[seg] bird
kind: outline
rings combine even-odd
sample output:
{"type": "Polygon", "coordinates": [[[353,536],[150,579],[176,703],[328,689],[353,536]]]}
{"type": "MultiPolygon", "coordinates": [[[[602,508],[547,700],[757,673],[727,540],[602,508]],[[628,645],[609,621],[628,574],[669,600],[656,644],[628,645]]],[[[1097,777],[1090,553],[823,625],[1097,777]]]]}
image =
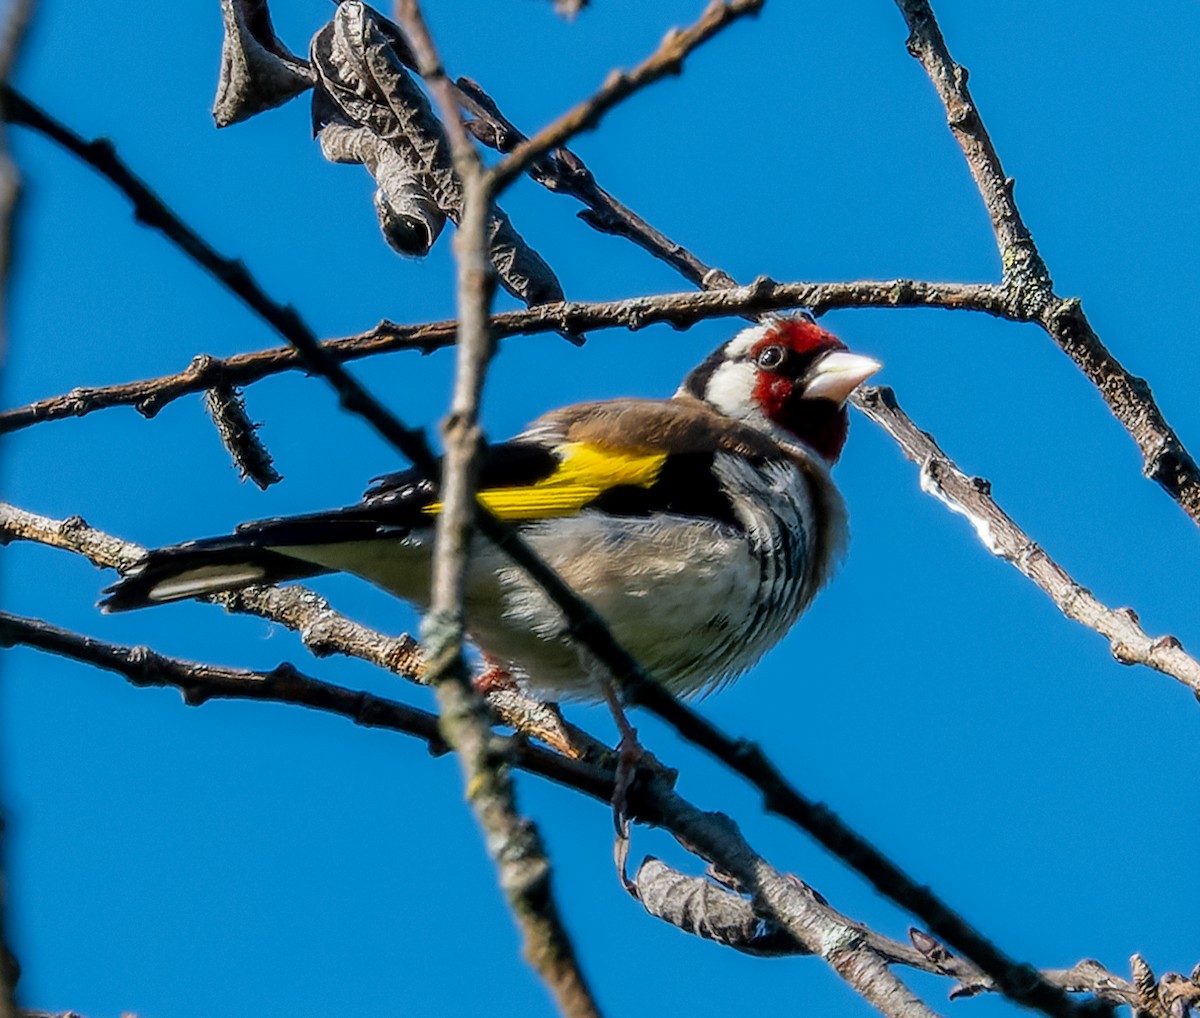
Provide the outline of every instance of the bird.
{"type": "MultiPolygon", "coordinates": [[[[842,453],[848,430],[847,398],[882,364],[855,352],[806,315],[773,316],[738,332],[691,371],[670,399],[621,398],[570,405],[541,415],[511,440],[485,446],[476,497],[492,513],[511,524],[602,618],[618,642],[668,691],[683,698],[707,695],[747,671],[786,634],[834,572],[848,542],[847,510],[830,472],[842,453]]],[[[257,585],[298,580],[332,572],[350,572],[422,610],[428,607],[435,521],[440,508],[437,480],[410,469],[378,477],[355,506],[242,524],[231,534],[151,550],[103,593],[102,612],[118,612],[257,585]]],[[[465,629],[486,663],[485,675],[515,683],[545,700],[600,701],[605,695],[597,664],[573,642],[562,614],[536,582],[478,535],[472,542],[464,606],[465,629]]]]}

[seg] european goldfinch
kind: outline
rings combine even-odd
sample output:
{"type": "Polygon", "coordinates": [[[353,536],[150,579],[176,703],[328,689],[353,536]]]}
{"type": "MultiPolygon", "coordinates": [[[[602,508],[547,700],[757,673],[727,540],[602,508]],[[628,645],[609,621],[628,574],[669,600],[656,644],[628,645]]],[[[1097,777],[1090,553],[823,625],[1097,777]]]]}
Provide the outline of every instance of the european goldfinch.
{"type": "MultiPolygon", "coordinates": [[[[745,329],[693,369],[670,400],[622,399],[573,405],[545,414],[512,440],[486,448],[477,497],[494,514],[517,525],[523,538],[602,616],[619,642],[668,690],[683,696],[706,693],[744,672],[786,633],[830,576],[847,544],[847,511],[828,471],[842,451],[849,425],[844,400],[881,364],[847,351],[843,343],[805,317],[783,317],[745,329]]],[[[255,585],[300,579],[334,571],[350,572],[423,609],[428,603],[437,483],[408,470],[379,478],[357,505],[328,512],[242,524],[234,534],[151,551],[110,589],[100,606],[108,613],[255,585]]],[[[599,700],[603,690],[566,633],[561,614],[537,585],[492,545],[477,538],[469,568],[465,610],[467,631],[493,667],[548,697],[599,700]]]]}

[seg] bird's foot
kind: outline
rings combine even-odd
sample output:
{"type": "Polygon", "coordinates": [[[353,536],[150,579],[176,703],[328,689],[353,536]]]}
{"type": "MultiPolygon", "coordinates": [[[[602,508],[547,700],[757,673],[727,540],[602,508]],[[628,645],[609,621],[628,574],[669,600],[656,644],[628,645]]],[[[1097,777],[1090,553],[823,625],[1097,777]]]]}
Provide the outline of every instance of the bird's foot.
{"type": "Polygon", "coordinates": [[[622,830],[622,821],[627,829],[627,803],[628,793],[636,776],[638,766],[647,754],[638,739],[636,730],[626,724],[616,749],[617,761],[612,804],[618,831],[622,830]]]}
{"type": "Polygon", "coordinates": [[[473,679],[473,685],[476,692],[485,697],[494,690],[505,689],[518,689],[518,684],[510,672],[495,659],[485,656],[485,668],[473,679]]]}
{"type": "Polygon", "coordinates": [[[626,889],[633,893],[631,883],[626,874],[626,865],[629,849],[628,793],[635,779],[638,766],[647,755],[638,739],[636,731],[629,722],[612,681],[606,677],[602,682],[605,698],[620,734],[620,739],[616,748],[616,765],[613,796],[611,800],[615,832],[614,857],[620,878],[626,889]]]}
{"type": "Polygon", "coordinates": [[[605,698],[620,734],[620,740],[616,749],[617,761],[614,792],[612,802],[617,829],[620,834],[627,804],[627,795],[636,774],[637,765],[645,755],[645,751],[638,740],[636,731],[629,722],[612,681],[606,677],[602,683],[605,698]]]}

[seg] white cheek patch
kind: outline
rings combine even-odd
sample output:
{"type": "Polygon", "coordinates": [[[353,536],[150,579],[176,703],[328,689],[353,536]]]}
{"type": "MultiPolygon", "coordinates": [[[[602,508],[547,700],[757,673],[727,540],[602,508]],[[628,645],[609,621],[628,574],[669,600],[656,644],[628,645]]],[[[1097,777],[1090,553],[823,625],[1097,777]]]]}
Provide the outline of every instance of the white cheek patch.
{"type": "Polygon", "coordinates": [[[760,419],[763,415],[753,397],[757,379],[757,370],[749,361],[725,361],[716,369],[709,380],[704,397],[715,409],[729,417],[740,420],[760,419]]]}

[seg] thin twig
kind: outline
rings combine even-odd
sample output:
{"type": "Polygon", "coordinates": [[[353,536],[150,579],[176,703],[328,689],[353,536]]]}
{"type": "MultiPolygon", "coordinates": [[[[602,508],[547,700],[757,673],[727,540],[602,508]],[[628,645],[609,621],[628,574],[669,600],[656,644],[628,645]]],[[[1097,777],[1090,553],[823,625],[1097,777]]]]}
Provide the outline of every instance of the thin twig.
{"type": "Polygon", "coordinates": [[[429,662],[428,675],[438,695],[443,735],[459,756],[468,799],[486,836],[486,844],[496,866],[500,885],[523,935],[523,953],[545,984],[565,1018],[599,1018],[600,1013],[559,913],[553,890],[550,863],[537,827],[519,812],[511,773],[491,750],[490,718],[480,695],[474,690],[464,655],[464,608],[467,569],[474,528],[476,479],[482,442],[479,414],[480,394],[494,345],[487,325],[495,281],[487,254],[487,231],[493,205],[483,166],[462,124],[417,0],[399,0],[396,10],[417,58],[418,67],[440,105],[463,200],[454,246],[457,269],[458,344],[454,385],[449,414],[442,428],[444,451],[439,497],[443,505],[437,519],[430,608],[421,628],[429,662]]]}
{"type": "MultiPolygon", "coordinates": [[[[672,242],[638,215],[599,186],[589,169],[574,151],[561,147],[530,163],[526,170],[531,178],[553,192],[573,196],[588,208],[578,216],[588,225],[601,232],[625,237],[675,269],[692,282],[706,288],[731,287],[736,285],[733,279],[719,270],[714,270],[685,248],[672,242]]],[[[457,81],[456,99],[474,118],[465,125],[478,140],[505,155],[528,138],[503,115],[495,101],[478,83],[461,76],[457,81]]]]}
{"type": "MultiPolygon", "coordinates": [[[[804,307],[818,314],[841,307],[929,307],[999,314],[998,288],[984,284],[944,284],[902,280],[831,283],[798,282],[778,283],[762,277],[748,285],[697,293],[692,291],[601,302],[565,302],[494,315],[489,320],[494,339],[572,329],[641,328],[662,322],[681,329],[706,319],[752,315],[804,307]]],[[[303,370],[306,365],[296,348],[287,345],[221,359],[200,354],[181,372],[149,379],[98,387],[78,387],[64,394],[0,412],[0,434],[47,421],[85,416],[115,406],[132,406],[149,418],[176,399],[222,384],[243,386],[286,371],[303,370]]],[[[425,354],[456,343],[457,321],[444,320],[412,325],[385,322],[359,335],[323,341],[321,345],[338,363],[400,350],[418,350],[425,354]]]]}
{"type": "Polygon", "coordinates": [[[1127,429],[1143,455],[1143,474],[1157,483],[1200,525],[1200,468],[1164,417],[1146,381],[1129,373],[1100,340],[1076,299],[1063,299],[1054,292],[1051,276],[1014,201],[1014,180],[1007,176],[967,85],[967,72],[950,55],[928,0],[895,0],[910,30],[908,48],[928,73],[946,109],[948,125],[960,145],[991,220],[1002,261],[1004,284],[1012,318],[1038,322],[1057,345],[1069,356],[1097,388],[1117,420],[1127,429]]]}
{"type": "Polygon", "coordinates": [[[112,182],[133,202],[135,218],[141,223],[162,233],[252,310],[281,333],[286,334],[301,326],[293,309],[274,301],[257,283],[242,262],[222,255],[166,205],[160,197],[118,157],[111,142],[106,139],[87,140],[47,114],[10,86],[5,86],[3,92],[3,112],[8,121],[35,129],[57,143],[112,182]]]}
{"type": "MultiPolygon", "coordinates": [[[[9,302],[13,261],[14,223],[21,194],[21,181],[18,169],[9,151],[7,132],[0,124],[0,371],[7,360],[9,333],[9,302]]],[[[6,815],[0,803],[0,1018],[15,1018],[17,1011],[16,986],[21,967],[10,945],[8,923],[9,910],[8,889],[6,815]]],[[[35,6],[34,0],[10,0],[0,25],[0,86],[8,82],[20,53],[35,6]]],[[[5,112],[5,97],[0,93],[0,116],[5,112]]]]}
{"type": "Polygon", "coordinates": [[[1103,604],[1079,584],[1002,510],[991,496],[991,485],[983,478],[967,476],[951,461],[928,433],[921,431],[901,409],[890,387],[862,389],[852,397],[854,404],[879,425],[896,441],[909,459],[920,467],[922,489],[968,518],[987,551],[1007,561],[1045,592],[1065,615],[1108,638],[1114,659],[1125,665],[1141,664],[1177,679],[1200,697],[1200,663],[1185,652],[1175,636],[1150,637],[1140,626],[1137,614],[1130,608],[1111,609],[1103,604]]]}
{"type": "Polygon", "coordinates": [[[759,12],[764,0],[711,0],[700,19],[688,29],[670,31],[655,52],[631,71],[613,70],[598,90],[529,139],[519,144],[491,170],[494,194],[499,194],[535,160],[561,145],[580,132],[594,127],[607,111],[636,92],[668,75],[681,73],[684,59],[696,48],[738,19],[759,12]]]}
{"type": "MultiPolygon", "coordinates": [[[[204,664],[164,656],[146,647],[124,647],[68,631],[37,620],[0,612],[0,644],[24,644],[124,675],[135,686],[167,686],[179,689],[187,706],[200,706],[212,700],[231,699],[292,704],[344,717],[359,725],[404,733],[424,740],[434,756],[448,750],[438,729],[438,716],[394,700],[328,683],[305,675],[286,662],[266,673],[204,664]]],[[[597,763],[585,762],[536,746],[522,739],[510,739],[503,747],[503,755],[514,765],[606,801],[611,795],[613,782],[612,769],[597,763]]]]}
{"type": "MultiPolygon", "coordinates": [[[[273,621],[297,633],[308,650],[318,657],[339,654],[356,657],[413,682],[423,682],[424,665],[420,647],[406,634],[394,638],[353,621],[332,608],[324,598],[298,584],[285,587],[253,587],[207,599],[231,612],[250,614],[273,621]]],[[[78,515],[65,520],[53,520],[0,502],[0,545],[13,540],[27,540],[83,555],[97,567],[125,569],[145,555],[145,548],[93,529],[78,515]]],[[[489,695],[489,703],[499,722],[573,757],[600,759],[608,753],[605,746],[579,729],[564,722],[557,711],[515,690],[497,690],[489,695]]]]}
{"type": "Polygon", "coordinates": [[[167,686],[179,689],[187,706],[200,706],[212,699],[235,699],[290,703],[344,716],[366,727],[383,727],[415,736],[427,742],[434,755],[448,751],[437,730],[437,715],[360,691],[351,691],[304,675],[286,662],[267,672],[238,669],[181,660],[163,655],[143,646],[125,647],[78,634],[36,619],[0,612],[0,645],[10,647],[20,643],[124,675],[134,686],[167,686]]]}

